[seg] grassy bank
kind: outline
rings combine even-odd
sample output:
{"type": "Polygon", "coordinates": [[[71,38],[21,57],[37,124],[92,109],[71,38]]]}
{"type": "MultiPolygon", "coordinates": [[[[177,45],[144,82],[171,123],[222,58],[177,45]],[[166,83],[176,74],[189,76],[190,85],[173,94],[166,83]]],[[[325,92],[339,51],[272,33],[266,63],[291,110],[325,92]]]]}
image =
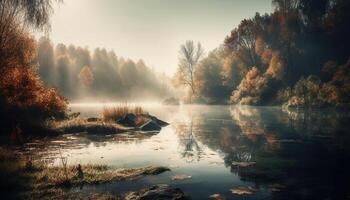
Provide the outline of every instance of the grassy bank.
{"type": "Polygon", "coordinates": [[[1,196],[5,199],[77,199],[81,198],[102,199],[119,199],[111,194],[91,194],[73,193],[69,192],[71,188],[78,187],[84,185],[100,184],[121,181],[133,180],[148,175],[156,175],[170,170],[169,168],[163,167],[157,167],[151,166],[142,168],[122,169],[118,169],[111,166],[103,165],[87,165],[67,166],[64,161],[63,161],[61,166],[50,166],[46,163],[30,161],[12,151],[4,149],[0,149],[0,190],[1,196]]]}
{"type": "Polygon", "coordinates": [[[75,133],[84,132],[96,134],[114,134],[118,133],[132,130],[132,129],[121,125],[117,123],[109,122],[105,122],[100,120],[92,121],[87,120],[89,119],[78,118],[74,118],[68,120],[53,122],[51,124],[52,129],[60,132],[67,133],[75,133]]]}

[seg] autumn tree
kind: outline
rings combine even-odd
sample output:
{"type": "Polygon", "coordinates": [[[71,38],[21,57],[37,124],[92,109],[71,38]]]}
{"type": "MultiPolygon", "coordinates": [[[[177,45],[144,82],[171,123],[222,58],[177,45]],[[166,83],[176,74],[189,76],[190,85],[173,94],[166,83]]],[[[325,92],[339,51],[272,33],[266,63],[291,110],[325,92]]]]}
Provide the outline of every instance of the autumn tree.
{"type": "Polygon", "coordinates": [[[275,8],[276,10],[285,14],[287,14],[289,12],[294,11],[299,7],[300,1],[301,0],[272,0],[272,4],[275,8]]]}
{"type": "Polygon", "coordinates": [[[86,88],[89,88],[92,84],[94,80],[93,74],[91,68],[88,66],[84,66],[81,70],[78,76],[79,76],[80,83],[86,88]]]}
{"type": "Polygon", "coordinates": [[[180,85],[184,85],[190,88],[192,95],[196,94],[196,90],[195,86],[194,75],[197,65],[204,53],[202,46],[198,41],[197,45],[195,45],[193,41],[186,41],[186,43],[182,45],[181,45],[179,53],[179,63],[177,71],[175,76],[176,80],[176,83],[180,85]]]}
{"type": "Polygon", "coordinates": [[[239,58],[244,64],[250,68],[254,66],[260,67],[259,62],[259,57],[257,54],[256,49],[257,39],[264,34],[264,30],[267,26],[266,25],[268,17],[266,15],[262,16],[258,13],[256,13],[255,17],[251,19],[246,19],[242,20],[238,27],[233,30],[230,35],[226,38],[224,42],[227,49],[231,54],[235,54],[235,56],[239,58]]]}
{"type": "MultiPolygon", "coordinates": [[[[52,5],[53,1],[49,0],[45,1],[39,0],[1,0],[0,3],[0,63],[1,69],[10,65],[10,62],[12,62],[19,56],[23,56],[24,50],[20,51],[12,51],[14,47],[23,45],[19,39],[17,39],[19,34],[27,34],[22,31],[19,31],[28,28],[43,30],[49,28],[49,22],[50,16],[52,12],[52,5]]],[[[19,50],[22,48],[18,48],[19,50]]]]}
{"type": "Polygon", "coordinates": [[[48,37],[39,41],[38,52],[39,70],[39,74],[43,80],[48,79],[44,72],[47,72],[51,83],[69,99],[77,99],[83,96],[90,96],[96,97],[120,99],[132,97],[139,98],[145,95],[156,98],[163,97],[171,92],[165,89],[166,83],[171,81],[166,81],[164,85],[161,80],[161,76],[149,67],[144,61],[140,60],[136,62],[129,59],[125,59],[116,55],[114,51],[107,51],[106,49],[98,48],[91,52],[88,48],[83,48],[79,46],[60,44],[53,46],[53,57],[54,63],[49,65],[43,65],[46,61],[51,60],[51,49],[50,45],[53,45],[48,37]],[[39,69],[43,66],[47,66],[49,68],[39,69]]]}
{"type": "Polygon", "coordinates": [[[229,96],[231,87],[224,84],[223,79],[222,73],[223,69],[223,55],[222,49],[216,49],[210,52],[208,56],[204,58],[200,61],[194,74],[195,85],[196,89],[197,95],[200,98],[206,103],[226,103],[229,96]]]}
{"type": "Polygon", "coordinates": [[[36,57],[37,49],[35,40],[29,34],[29,29],[42,30],[49,28],[49,18],[52,11],[52,1],[32,0],[2,0],[0,3],[0,73],[1,77],[0,86],[0,118],[4,125],[0,127],[6,132],[16,127],[24,128],[29,125],[38,125],[43,123],[46,119],[53,118],[64,118],[67,109],[67,105],[65,99],[57,93],[55,89],[49,88],[45,88],[37,73],[36,57]]]}

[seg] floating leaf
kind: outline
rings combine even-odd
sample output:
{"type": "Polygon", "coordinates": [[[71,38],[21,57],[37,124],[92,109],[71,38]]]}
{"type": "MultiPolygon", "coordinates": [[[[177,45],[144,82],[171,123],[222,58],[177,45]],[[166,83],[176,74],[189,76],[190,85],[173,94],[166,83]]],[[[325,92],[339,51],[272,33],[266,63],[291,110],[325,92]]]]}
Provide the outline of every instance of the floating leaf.
{"type": "Polygon", "coordinates": [[[252,194],[258,190],[254,188],[253,188],[249,186],[247,187],[238,187],[234,189],[230,189],[230,190],[233,194],[242,195],[248,195],[252,194]]]}
{"type": "Polygon", "coordinates": [[[176,175],[174,176],[170,179],[175,180],[182,180],[191,179],[192,177],[193,176],[185,175],[176,175]]]}
{"type": "Polygon", "coordinates": [[[220,194],[214,194],[212,195],[211,195],[208,197],[216,200],[226,200],[226,198],[220,194]]]}

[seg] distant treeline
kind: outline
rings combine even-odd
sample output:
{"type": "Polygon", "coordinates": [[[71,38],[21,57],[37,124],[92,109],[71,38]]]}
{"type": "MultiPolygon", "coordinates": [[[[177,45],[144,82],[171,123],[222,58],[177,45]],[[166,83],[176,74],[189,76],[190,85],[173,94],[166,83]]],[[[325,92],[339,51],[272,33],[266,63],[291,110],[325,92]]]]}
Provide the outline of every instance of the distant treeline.
{"type": "MultiPolygon", "coordinates": [[[[243,19],[239,25],[225,38],[224,44],[199,61],[193,73],[195,93],[189,92],[193,102],[214,103],[225,103],[255,105],[287,104],[293,106],[331,106],[348,104],[350,99],[350,20],[350,0],[271,0],[275,12],[268,14],[263,14],[256,13],[254,17],[249,19],[243,19]]],[[[180,64],[175,80],[183,80],[183,71],[180,64]]]]}
{"type": "Polygon", "coordinates": [[[72,100],[84,98],[89,98],[109,100],[152,99],[166,97],[169,93],[169,81],[165,75],[156,73],[141,60],[137,62],[119,57],[112,51],[108,51],[104,49],[97,48],[92,52],[88,49],[71,45],[67,46],[63,44],[57,44],[55,47],[49,38],[43,37],[38,40],[38,72],[41,78],[44,82],[46,86],[58,88],[61,94],[72,100]]]}

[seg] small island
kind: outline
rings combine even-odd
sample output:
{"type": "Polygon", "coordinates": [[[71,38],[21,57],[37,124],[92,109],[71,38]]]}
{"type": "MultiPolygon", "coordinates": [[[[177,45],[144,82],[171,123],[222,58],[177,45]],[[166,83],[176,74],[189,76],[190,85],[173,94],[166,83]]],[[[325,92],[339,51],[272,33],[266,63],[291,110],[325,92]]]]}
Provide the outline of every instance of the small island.
{"type": "Polygon", "coordinates": [[[161,120],[156,117],[151,115],[143,110],[142,107],[131,107],[126,105],[110,108],[105,108],[101,114],[102,116],[101,118],[93,117],[87,118],[83,118],[79,117],[79,113],[72,113],[68,119],[59,121],[53,121],[52,126],[54,130],[64,133],[78,133],[85,132],[95,134],[116,134],[118,133],[135,131],[142,132],[159,132],[162,127],[169,125],[167,122],[161,120]]]}

